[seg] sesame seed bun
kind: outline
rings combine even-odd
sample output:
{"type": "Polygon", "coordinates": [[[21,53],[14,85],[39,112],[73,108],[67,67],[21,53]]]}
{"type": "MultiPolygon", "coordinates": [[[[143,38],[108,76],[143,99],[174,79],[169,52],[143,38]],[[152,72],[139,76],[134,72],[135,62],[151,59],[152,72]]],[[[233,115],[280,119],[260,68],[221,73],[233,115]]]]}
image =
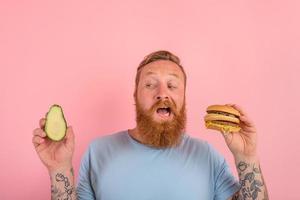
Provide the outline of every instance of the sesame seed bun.
{"type": "Polygon", "coordinates": [[[229,113],[239,117],[242,115],[237,110],[230,106],[224,105],[212,105],[207,108],[207,112],[212,111],[219,111],[229,113]]]}

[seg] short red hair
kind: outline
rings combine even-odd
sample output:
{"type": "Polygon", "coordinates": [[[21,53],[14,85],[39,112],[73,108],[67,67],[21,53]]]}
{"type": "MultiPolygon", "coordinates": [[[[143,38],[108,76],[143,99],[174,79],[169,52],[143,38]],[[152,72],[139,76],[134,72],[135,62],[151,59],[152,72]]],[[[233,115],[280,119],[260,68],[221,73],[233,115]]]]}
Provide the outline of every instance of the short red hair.
{"type": "Polygon", "coordinates": [[[178,65],[179,69],[180,68],[184,75],[184,83],[186,87],[186,78],[187,80],[186,74],[182,65],[181,64],[179,57],[172,53],[168,51],[164,50],[159,50],[161,51],[156,51],[151,53],[144,58],[139,65],[137,69],[137,72],[135,80],[135,88],[134,97],[136,98],[137,89],[140,78],[140,75],[142,70],[144,66],[152,62],[160,60],[167,60],[173,62],[178,65]]]}

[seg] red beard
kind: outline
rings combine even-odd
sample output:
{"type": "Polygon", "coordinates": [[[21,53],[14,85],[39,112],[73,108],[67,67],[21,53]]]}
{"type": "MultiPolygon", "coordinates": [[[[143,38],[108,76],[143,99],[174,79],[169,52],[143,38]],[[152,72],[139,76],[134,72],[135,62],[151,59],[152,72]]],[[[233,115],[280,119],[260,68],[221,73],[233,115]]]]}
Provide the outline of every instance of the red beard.
{"type": "Polygon", "coordinates": [[[174,147],[180,144],[185,127],[186,123],[185,101],[182,107],[178,113],[177,108],[175,103],[168,100],[163,101],[161,100],[157,102],[148,110],[144,110],[139,104],[136,99],[136,117],[137,127],[140,135],[142,139],[142,143],[153,147],[160,148],[174,147]],[[157,111],[158,108],[164,106],[169,107],[173,116],[172,120],[166,120],[159,122],[153,121],[153,116],[157,111]]]}

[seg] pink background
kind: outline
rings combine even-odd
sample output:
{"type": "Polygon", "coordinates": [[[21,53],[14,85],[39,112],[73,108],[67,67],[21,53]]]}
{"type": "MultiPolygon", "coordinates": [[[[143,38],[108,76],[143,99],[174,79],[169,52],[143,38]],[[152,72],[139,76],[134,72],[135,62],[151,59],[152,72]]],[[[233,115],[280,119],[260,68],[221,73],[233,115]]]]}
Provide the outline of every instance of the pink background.
{"type": "Polygon", "coordinates": [[[300,199],[299,186],[300,171],[299,140],[299,109],[300,96],[299,92],[300,56],[299,1],[242,1],[238,0],[234,1],[179,1],[163,0],[143,1],[137,0],[121,1],[35,1],[1,1],[0,6],[0,139],[1,167],[0,199],[50,199],[50,181],[46,170],[39,160],[31,142],[32,130],[38,126],[39,119],[44,116],[51,104],[57,103],[63,106],[68,123],[73,126],[76,136],[76,149],[74,157],[74,166],[77,175],[81,157],[90,141],[99,136],[134,127],[135,117],[133,95],[134,81],[137,65],[146,54],[159,49],[167,49],[180,56],[188,76],[187,96],[188,124],[187,130],[192,135],[209,141],[227,158],[236,175],[232,157],[226,146],[221,135],[204,127],[203,118],[207,105],[217,103],[238,103],[247,111],[256,124],[259,135],[259,151],[263,173],[268,186],[271,199],[300,199]]]}

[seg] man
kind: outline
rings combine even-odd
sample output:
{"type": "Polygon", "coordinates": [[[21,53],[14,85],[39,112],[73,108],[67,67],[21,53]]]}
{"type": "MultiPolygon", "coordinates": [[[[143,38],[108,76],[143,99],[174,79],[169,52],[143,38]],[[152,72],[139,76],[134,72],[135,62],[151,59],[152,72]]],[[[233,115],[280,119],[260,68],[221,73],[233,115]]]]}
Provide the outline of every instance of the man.
{"type": "Polygon", "coordinates": [[[33,143],[41,160],[48,169],[51,180],[51,189],[52,199],[92,199],[115,200],[144,200],[148,199],[177,200],[183,199],[192,200],[218,199],[222,200],[231,199],[268,199],[266,187],[259,164],[256,148],[257,135],[255,127],[243,110],[237,105],[229,104],[241,112],[241,131],[234,133],[224,134],[225,142],[233,154],[239,176],[239,182],[233,177],[225,160],[213,147],[206,142],[199,139],[192,138],[185,132],[186,116],[185,103],[186,75],[178,57],[167,51],[157,51],[145,57],[137,69],[136,82],[134,96],[136,104],[136,127],[96,139],[89,146],[82,160],[80,168],[77,189],[75,189],[74,176],[72,165],[72,157],[74,149],[74,135],[72,127],[68,127],[65,139],[60,142],[51,142],[43,131],[45,119],[40,119],[40,127],[33,131],[33,143]]]}

